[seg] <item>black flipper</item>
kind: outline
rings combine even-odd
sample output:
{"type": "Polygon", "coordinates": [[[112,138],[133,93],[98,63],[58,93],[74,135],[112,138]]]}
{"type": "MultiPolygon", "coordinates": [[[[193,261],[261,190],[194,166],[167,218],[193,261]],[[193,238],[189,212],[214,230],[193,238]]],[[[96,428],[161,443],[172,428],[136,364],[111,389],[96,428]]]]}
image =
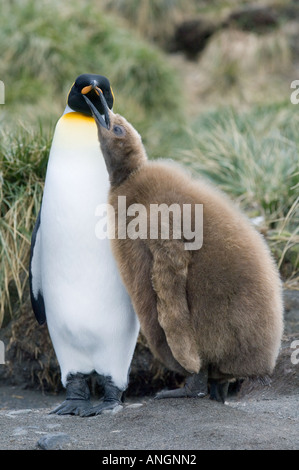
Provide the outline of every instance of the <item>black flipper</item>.
{"type": "Polygon", "coordinates": [[[40,286],[40,272],[35,272],[33,275],[32,265],[33,257],[37,257],[37,262],[41,263],[40,262],[40,241],[38,236],[40,225],[41,211],[39,211],[35,226],[32,234],[31,243],[30,255],[29,272],[29,278],[30,292],[31,302],[34,313],[37,320],[40,325],[44,324],[46,321],[46,317],[44,301],[42,293],[39,288],[37,294],[33,294],[37,292],[34,286],[37,282],[40,286]],[[37,276],[39,279],[34,278],[37,276]]]}

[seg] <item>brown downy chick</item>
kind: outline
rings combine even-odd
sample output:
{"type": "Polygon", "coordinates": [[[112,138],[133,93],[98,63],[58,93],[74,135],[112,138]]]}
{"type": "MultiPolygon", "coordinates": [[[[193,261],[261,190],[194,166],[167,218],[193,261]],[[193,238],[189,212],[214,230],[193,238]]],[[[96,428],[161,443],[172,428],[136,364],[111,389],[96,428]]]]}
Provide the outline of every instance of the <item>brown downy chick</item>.
{"type": "Polygon", "coordinates": [[[149,162],[138,132],[122,116],[114,114],[106,107],[105,120],[93,110],[98,128],[99,140],[110,178],[109,204],[113,206],[117,219],[125,216],[125,227],[117,226],[115,239],[111,240],[113,252],[124,283],[131,298],[143,332],[153,353],[170,369],[188,375],[184,388],[160,393],[159,398],[179,396],[204,396],[207,392],[207,380],[209,380],[211,398],[224,401],[227,393],[228,382],[235,379],[264,376],[272,373],[279,350],[283,327],[282,290],[278,272],[263,238],[225,195],[204,181],[193,179],[182,170],[169,163],[149,162]],[[151,236],[151,208],[165,203],[169,208],[173,203],[182,210],[189,204],[191,221],[190,229],[196,238],[196,231],[203,230],[203,244],[194,249],[185,236],[183,222],[175,224],[175,215],[169,218],[169,239],[163,239],[161,223],[155,238],[151,236]],[[141,204],[145,209],[139,213],[138,221],[140,237],[128,237],[130,225],[134,224],[134,211],[141,204]],[[120,196],[126,197],[126,213],[118,214],[120,196]],[[203,220],[200,227],[196,218],[198,204],[203,206],[203,220]],[[123,236],[124,227],[128,236],[123,236]]]}

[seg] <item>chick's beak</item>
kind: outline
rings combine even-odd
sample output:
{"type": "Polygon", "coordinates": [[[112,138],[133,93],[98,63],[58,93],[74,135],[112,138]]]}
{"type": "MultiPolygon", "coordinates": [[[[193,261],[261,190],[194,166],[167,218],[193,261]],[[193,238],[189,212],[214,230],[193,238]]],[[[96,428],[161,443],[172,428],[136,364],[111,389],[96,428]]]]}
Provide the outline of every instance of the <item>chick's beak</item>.
{"type": "Polygon", "coordinates": [[[107,103],[105,99],[102,91],[99,87],[91,85],[84,87],[81,91],[85,100],[91,111],[94,118],[98,124],[107,129],[110,127],[109,110],[107,103]],[[104,119],[103,117],[99,112],[95,106],[86,94],[93,89],[96,92],[99,97],[100,100],[104,110],[104,119]]]}

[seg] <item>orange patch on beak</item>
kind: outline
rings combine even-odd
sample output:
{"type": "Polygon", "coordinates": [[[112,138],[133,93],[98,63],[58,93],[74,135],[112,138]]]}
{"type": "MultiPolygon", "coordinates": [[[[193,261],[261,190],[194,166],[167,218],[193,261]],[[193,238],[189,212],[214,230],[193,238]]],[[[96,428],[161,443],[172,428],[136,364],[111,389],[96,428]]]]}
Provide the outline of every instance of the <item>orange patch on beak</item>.
{"type": "Polygon", "coordinates": [[[95,90],[98,95],[99,95],[99,91],[100,92],[103,94],[102,90],[98,87],[95,87],[95,90]]]}
{"type": "Polygon", "coordinates": [[[98,87],[94,87],[93,85],[88,85],[90,86],[86,86],[82,88],[81,93],[81,94],[85,94],[84,95],[88,93],[92,90],[94,89],[94,90],[99,97],[99,92],[101,92],[103,94],[102,90],[98,87]]]}
{"type": "Polygon", "coordinates": [[[86,94],[90,92],[93,88],[93,86],[91,85],[87,86],[86,85],[83,89],[82,87],[81,94],[86,94]]]}

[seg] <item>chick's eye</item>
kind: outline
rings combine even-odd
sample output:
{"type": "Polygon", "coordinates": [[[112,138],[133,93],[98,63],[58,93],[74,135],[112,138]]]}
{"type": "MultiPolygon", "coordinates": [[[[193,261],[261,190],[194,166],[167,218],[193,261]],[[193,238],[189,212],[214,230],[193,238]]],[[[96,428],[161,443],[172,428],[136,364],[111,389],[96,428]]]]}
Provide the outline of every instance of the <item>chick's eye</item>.
{"type": "Polygon", "coordinates": [[[114,126],[113,127],[113,131],[115,135],[120,136],[125,134],[125,130],[122,126],[116,125],[114,126]]]}

